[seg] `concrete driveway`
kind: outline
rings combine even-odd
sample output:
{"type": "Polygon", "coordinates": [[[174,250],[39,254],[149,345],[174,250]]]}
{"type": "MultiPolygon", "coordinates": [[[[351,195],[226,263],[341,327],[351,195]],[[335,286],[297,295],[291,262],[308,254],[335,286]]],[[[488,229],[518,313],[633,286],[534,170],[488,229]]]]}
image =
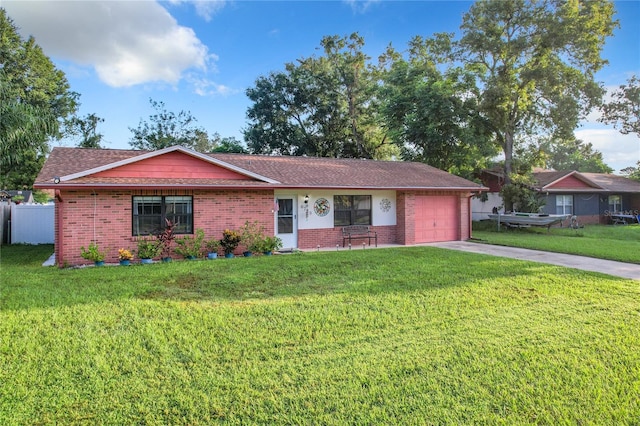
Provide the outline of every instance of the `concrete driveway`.
{"type": "Polygon", "coordinates": [[[580,256],[555,253],[533,250],[461,241],[453,241],[451,242],[431,243],[426,245],[447,249],[477,253],[550,264],[594,272],[598,272],[614,276],[636,280],[640,280],[640,265],[592,258],[580,256]]]}

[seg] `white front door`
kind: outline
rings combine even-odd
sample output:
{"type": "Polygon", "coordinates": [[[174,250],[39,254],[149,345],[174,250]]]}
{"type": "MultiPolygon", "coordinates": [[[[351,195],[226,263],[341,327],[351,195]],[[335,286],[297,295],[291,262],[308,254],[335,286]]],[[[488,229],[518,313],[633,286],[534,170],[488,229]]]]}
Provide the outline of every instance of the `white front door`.
{"type": "Polygon", "coordinates": [[[297,210],[295,200],[298,199],[294,196],[279,196],[277,199],[277,210],[275,213],[275,222],[276,236],[282,240],[283,244],[283,249],[288,249],[297,248],[297,210]]]}

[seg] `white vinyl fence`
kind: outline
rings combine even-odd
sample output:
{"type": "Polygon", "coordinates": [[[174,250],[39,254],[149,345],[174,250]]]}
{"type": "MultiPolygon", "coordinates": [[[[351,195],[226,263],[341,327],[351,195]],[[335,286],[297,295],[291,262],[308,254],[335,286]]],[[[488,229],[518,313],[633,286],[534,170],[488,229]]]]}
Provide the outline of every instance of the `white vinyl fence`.
{"type": "Polygon", "coordinates": [[[504,213],[503,200],[499,193],[487,193],[487,200],[483,202],[479,199],[475,197],[472,197],[471,202],[472,216],[472,220],[475,221],[485,220],[489,219],[488,214],[492,213],[494,208],[498,209],[502,213],[504,213]]]}
{"type": "Polygon", "coordinates": [[[10,229],[10,244],[54,244],[54,204],[48,204],[44,205],[38,204],[11,204],[10,229]]]}

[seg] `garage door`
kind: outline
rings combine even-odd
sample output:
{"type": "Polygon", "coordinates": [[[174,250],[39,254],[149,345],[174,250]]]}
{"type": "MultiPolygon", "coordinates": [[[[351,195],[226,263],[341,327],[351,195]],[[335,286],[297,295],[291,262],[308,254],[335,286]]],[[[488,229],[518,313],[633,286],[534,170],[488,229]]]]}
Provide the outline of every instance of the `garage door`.
{"type": "Polygon", "coordinates": [[[418,243],[459,240],[459,217],[458,196],[416,196],[415,203],[415,242],[418,243]]]}

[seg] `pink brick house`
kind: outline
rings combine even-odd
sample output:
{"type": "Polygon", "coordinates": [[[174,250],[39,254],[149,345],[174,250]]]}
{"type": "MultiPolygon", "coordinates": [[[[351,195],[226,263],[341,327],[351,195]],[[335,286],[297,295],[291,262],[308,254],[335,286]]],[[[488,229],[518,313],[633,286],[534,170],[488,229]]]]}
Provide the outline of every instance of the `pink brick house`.
{"type": "Polygon", "coordinates": [[[116,262],[118,248],[135,249],[137,239],[156,231],[165,218],[179,222],[179,233],[189,235],[202,228],[208,238],[220,238],[224,229],[237,229],[247,221],[259,221],[267,232],[282,239],[286,248],[306,249],[342,245],[342,227],[354,224],[366,224],[378,233],[378,244],[398,244],[409,245],[428,242],[469,239],[471,232],[470,197],[488,188],[421,163],[301,157],[267,156],[216,153],[202,154],[180,146],[176,146],[157,151],[109,150],[54,147],[34,184],[34,188],[55,190],[55,251],[59,266],[88,263],[80,255],[80,248],[94,242],[108,251],[107,261],[116,262]]]}

